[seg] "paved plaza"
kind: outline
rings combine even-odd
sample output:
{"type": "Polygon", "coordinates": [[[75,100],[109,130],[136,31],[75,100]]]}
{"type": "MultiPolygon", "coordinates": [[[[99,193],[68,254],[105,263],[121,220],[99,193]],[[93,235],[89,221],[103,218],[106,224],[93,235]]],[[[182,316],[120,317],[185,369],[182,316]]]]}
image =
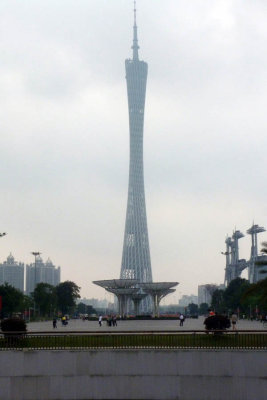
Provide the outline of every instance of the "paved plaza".
{"type": "MultiPolygon", "coordinates": [[[[128,320],[117,321],[117,326],[113,327],[108,327],[105,320],[100,328],[98,321],[84,321],[80,319],[70,319],[67,326],[63,326],[59,320],[57,324],[57,329],[53,329],[52,325],[52,321],[36,322],[32,322],[27,324],[28,331],[31,332],[46,331],[50,332],[55,331],[61,332],[76,331],[117,331],[175,331],[198,330],[204,330],[205,328],[203,323],[205,318],[201,317],[197,319],[186,319],[182,328],[178,320],[128,320]]],[[[260,321],[239,320],[237,325],[237,329],[242,330],[267,330],[267,324],[263,325],[260,321]]]]}

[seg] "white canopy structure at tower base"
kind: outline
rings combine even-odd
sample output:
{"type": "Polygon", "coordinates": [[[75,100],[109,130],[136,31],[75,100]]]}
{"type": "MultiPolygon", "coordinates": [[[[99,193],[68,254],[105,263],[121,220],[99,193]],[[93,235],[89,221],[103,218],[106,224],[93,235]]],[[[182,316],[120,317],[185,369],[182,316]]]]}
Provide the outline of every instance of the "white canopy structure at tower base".
{"type": "Polygon", "coordinates": [[[128,300],[132,295],[137,293],[139,290],[139,288],[135,286],[140,282],[138,280],[134,279],[113,279],[111,280],[107,280],[93,281],[93,283],[104,288],[106,290],[116,295],[118,300],[119,310],[118,310],[120,315],[122,316],[126,315],[127,309],[127,304],[128,300]]]}
{"type": "Polygon", "coordinates": [[[92,281],[93,283],[116,295],[118,299],[119,309],[119,313],[122,317],[127,314],[127,304],[129,300],[133,301],[135,309],[135,314],[138,315],[140,302],[147,296],[150,295],[153,300],[153,316],[159,316],[159,304],[162,299],[167,295],[174,292],[177,289],[173,289],[173,287],[178,285],[178,282],[154,282],[141,283],[136,279],[113,279],[109,280],[92,281]]]}
{"type": "Polygon", "coordinates": [[[153,313],[153,317],[157,316],[158,318],[159,314],[159,304],[162,299],[163,298],[167,295],[174,292],[177,289],[172,289],[173,287],[178,285],[178,282],[158,282],[152,283],[141,283],[139,284],[143,291],[148,294],[152,296],[154,309],[153,313]]]}

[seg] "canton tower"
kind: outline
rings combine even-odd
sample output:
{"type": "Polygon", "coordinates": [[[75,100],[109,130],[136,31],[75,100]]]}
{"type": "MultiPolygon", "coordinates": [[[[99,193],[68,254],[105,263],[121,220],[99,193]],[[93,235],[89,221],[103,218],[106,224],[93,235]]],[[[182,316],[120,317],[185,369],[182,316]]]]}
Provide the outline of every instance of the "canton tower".
{"type": "MultiPolygon", "coordinates": [[[[128,196],[123,249],[120,279],[137,279],[141,282],[152,282],[152,275],[147,224],[144,183],[143,158],[143,137],[144,115],[147,74],[148,66],[146,62],[139,60],[136,18],[136,8],[134,3],[134,17],[132,54],[132,58],[125,61],[127,87],[128,100],[130,143],[129,181],[128,190],[128,196]]],[[[142,300],[140,311],[147,312],[151,307],[151,299],[148,297],[142,300]]]]}

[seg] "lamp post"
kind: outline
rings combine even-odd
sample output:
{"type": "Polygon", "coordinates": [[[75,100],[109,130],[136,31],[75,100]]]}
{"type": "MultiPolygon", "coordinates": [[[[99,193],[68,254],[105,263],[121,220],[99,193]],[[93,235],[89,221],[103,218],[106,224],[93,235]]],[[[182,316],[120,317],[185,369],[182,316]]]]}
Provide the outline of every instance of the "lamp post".
{"type": "MultiPolygon", "coordinates": [[[[34,286],[33,291],[35,290],[37,281],[36,276],[36,260],[37,256],[38,256],[42,253],[38,252],[33,252],[30,254],[34,255],[35,259],[34,268],[34,286]]],[[[34,301],[34,317],[36,313],[35,303],[35,299],[34,301]]]]}
{"type": "MultiPolygon", "coordinates": [[[[1,318],[2,314],[1,316],[2,312],[2,296],[0,296],[0,320],[1,318]]],[[[2,237],[6,235],[8,233],[3,232],[5,233],[0,233],[0,237],[2,237]]]]}
{"type": "Polygon", "coordinates": [[[34,255],[35,259],[34,270],[34,290],[36,287],[36,280],[37,282],[36,275],[36,260],[37,256],[38,256],[42,253],[38,252],[33,252],[30,254],[34,255]]]}

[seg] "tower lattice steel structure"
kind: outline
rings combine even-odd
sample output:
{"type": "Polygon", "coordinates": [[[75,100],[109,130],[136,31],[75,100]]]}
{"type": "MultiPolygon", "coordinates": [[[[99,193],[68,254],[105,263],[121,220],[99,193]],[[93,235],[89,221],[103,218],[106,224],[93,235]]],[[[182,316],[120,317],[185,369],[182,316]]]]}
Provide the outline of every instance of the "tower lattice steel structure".
{"type": "MultiPolygon", "coordinates": [[[[145,99],[148,64],[139,60],[136,18],[136,7],[134,7],[133,46],[133,58],[125,60],[128,101],[129,117],[130,143],[130,160],[129,175],[128,198],[123,249],[120,279],[137,279],[141,282],[152,282],[152,275],[147,224],[144,183],[143,160],[143,134],[145,99]]],[[[149,296],[142,301],[140,308],[142,312],[147,312],[152,306],[151,299],[149,296]]]]}

